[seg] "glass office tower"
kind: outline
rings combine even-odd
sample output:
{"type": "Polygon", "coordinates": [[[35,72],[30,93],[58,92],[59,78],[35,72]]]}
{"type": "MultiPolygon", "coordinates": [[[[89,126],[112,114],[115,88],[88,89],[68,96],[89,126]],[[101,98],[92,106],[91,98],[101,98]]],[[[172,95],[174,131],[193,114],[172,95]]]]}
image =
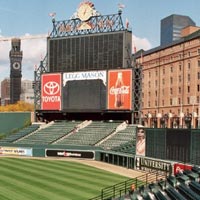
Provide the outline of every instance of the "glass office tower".
{"type": "Polygon", "coordinates": [[[195,22],[189,17],[188,16],[178,15],[173,14],[161,20],[161,29],[160,38],[161,38],[160,42],[161,46],[169,44],[176,40],[180,39],[181,37],[181,30],[186,27],[189,26],[196,26],[195,22]]]}

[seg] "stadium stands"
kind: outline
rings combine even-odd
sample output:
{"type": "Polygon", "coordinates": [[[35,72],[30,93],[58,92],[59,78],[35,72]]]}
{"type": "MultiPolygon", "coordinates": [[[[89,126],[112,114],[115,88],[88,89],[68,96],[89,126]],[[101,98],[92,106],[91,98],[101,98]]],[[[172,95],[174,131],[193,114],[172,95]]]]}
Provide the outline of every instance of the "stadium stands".
{"type": "Polygon", "coordinates": [[[33,144],[31,145],[40,144],[50,144],[61,138],[65,136],[74,130],[77,125],[81,123],[80,121],[55,121],[55,122],[46,127],[40,129],[32,134],[28,135],[20,140],[19,140],[15,143],[20,144],[33,144]]]}
{"type": "Polygon", "coordinates": [[[120,151],[123,145],[126,145],[132,141],[132,143],[135,143],[136,133],[136,127],[131,125],[127,125],[122,129],[117,130],[109,138],[98,144],[98,146],[99,146],[105,149],[110,149],[114,150],[116,147],[120,151]]]}
{"type": "Polygon", "coordinates": [[[87,121],[58,121],[52,122],[42,126],[34,125],[34,124],[27,128],[21,130],[15,134],[9,136],[0,141],[2,143],[9,143],[33,145],[73,145],[87,145],[99,147],[102,149],[125,152],[130,153],[134,152],[135,138],[136,127],[126,124],[126,122],[118,121],[114,122],[94,121],[87,121]]]}
{"type": "Polygon", "coordinates": [[[56,143],[58,144],[67,145],[65,144],[84,145],[94,145],[100,141],[104,139],[114,132],[117,127],[117,126],[121,124],[121,122],[116,122],[114,123],[98,121],[92,121],[91,123],[86,126],[83,127],[74,132],[74,134],[70,134],[69,136],[58,142],[56,143]]]}
{"type": "Polygon", "coordinates": [[[179,173],[174,176],[170,175],[171,176],[168,176],[166,180],[160,180],[154,183],[154,182],[141,189],[141,185],[139,189],[136,186],[136,191],[132,194],[125,194],[125,195],[118,198],[115,198],[115,200],[136,200],[136,199],[140,200],[146,199],[150,200],[154,199],[159,200],[199,200],[200,198],[200,177],[198,173],[200,169],[199,167],[193,167],[192,170],[184,170],[183,173],[179,173]]]}
{"type": "Polygon", "coordinates": [[[21,138],[26,137],[24,136],[28,135],[33,132],[37,130],[39,130],[37,129],[41,126],[37,124],[33,124],[29,126],[17,132],[18,133],[11,134],[4,138],[0,140],[1,143],[11,143],[16,141],[21,138]]]}

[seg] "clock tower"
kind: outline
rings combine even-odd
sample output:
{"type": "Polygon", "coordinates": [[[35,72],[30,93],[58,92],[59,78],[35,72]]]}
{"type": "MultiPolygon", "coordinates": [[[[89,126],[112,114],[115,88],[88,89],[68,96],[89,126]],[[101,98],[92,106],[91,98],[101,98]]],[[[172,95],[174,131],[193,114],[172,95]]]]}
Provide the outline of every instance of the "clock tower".
{"type": "Polygon", "coordinates": [[[10,60],[10,103],[12,104],[16,103],[20,100],[21,88],[21,84],[22,70],[21,66],[22,62],[22,57],[21,44],[21,40],[17,38],[13,38],[11,42],[11,49],[9,54],[10,60]]]}

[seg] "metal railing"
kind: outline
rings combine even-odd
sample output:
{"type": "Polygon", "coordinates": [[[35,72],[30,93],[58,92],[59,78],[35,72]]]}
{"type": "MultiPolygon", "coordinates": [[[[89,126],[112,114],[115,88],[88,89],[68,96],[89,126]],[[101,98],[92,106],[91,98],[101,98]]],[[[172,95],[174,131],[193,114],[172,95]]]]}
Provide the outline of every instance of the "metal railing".
{"type": "Polygon", "coordinates": [[[125,181],[118,183],[112,186],[107,187],[102,189],[100,195],[90,199],[88,200],[112,200],[110,199],[121,197],[128,193],[132,184],[134,184],[136,190],[140,188],[141,187],[145,187],[149,184],[157,181],[163,179],[165,180],[167,176],[167,172],[166,175],[160,174],[159,173],[155,171],[155,172],[148,173],[144,175],[136,177],[136,178],[129,179],[125,181]]]}

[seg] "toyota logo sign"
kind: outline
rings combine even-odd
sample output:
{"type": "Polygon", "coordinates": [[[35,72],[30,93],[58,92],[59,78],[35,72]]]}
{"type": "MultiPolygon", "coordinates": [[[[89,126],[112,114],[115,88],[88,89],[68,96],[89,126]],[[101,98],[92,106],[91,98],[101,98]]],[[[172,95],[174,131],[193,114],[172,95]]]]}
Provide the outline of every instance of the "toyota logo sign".
{"type": "Polygon", "coordinates": [[[44,86],[44,92],[49,95],[54,95],[58,93],[60,89],[60,87],[58,83],[53,81],[51,81],[47,82],[44,86]]]}

